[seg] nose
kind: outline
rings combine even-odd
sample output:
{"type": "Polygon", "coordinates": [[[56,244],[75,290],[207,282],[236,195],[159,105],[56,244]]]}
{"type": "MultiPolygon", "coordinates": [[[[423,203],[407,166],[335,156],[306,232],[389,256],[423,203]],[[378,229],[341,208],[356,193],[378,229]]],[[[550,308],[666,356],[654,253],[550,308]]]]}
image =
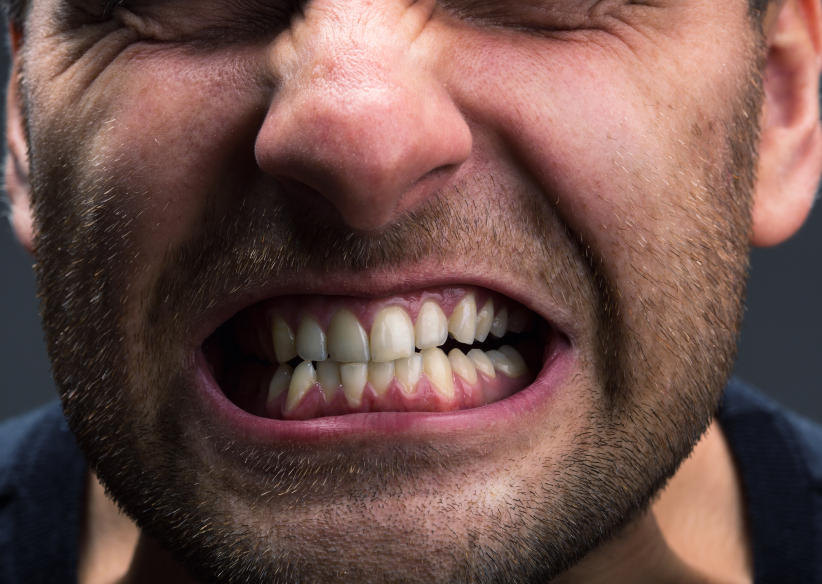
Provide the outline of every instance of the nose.
{"type": "Polygon", "coordinates": [[[286,183],[296,182],[309,187],[332,204],[349,227],[359,230],[376,230],[438,191],[470,155],[472,142],[469,126],[448,93],[441,74],[445,58],[427,30],[434,8],[434,0],[315,0],[308,4],[302,16],[272,44],[269,59],[279,85],[254,146],[259,168],[286,183]]]}

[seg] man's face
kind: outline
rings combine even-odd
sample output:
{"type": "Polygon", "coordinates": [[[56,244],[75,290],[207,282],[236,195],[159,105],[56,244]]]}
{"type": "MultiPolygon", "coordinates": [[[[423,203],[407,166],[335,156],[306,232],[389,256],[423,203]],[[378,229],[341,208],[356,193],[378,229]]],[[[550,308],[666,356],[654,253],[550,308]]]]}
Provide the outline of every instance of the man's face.
{"type": "MultiPolygon", "coordinates": [[[[760,94],[757,37],[744,2],[482,1],[311,0],[296,6],[274,0],[134,0],[105,17],[99,0],[35,0],[27,25],[23,59],[40,285],[50,354],[72,427],[98,475],[144,530],[168,546],[206,581],[492,581],[545,578],[566,568],[632,518],[669,477],[705,427],[731,367],[741,313],[760,94]],[[508,328],[473,343],[450,339],[442,347],[476,357],[446,359],[428,348],[417,384],[402,325],[422,319],[423,300],[434,302],[446,318],[466,308],[468,330],[481,321],[463,300],[472,293],[478,305],[511,315],[508,328]],[[365,362],[353,320],[330,331],[343,309],[356,317],[369,339],[370,366],[322,366],[316,321],[339,361],[365,362]],[[279,368],[271,334],[278,314],[297,335],[298,358],[279,346],[294,371],[287,391],[289,367],[279,368]],[[507,372],[496,348],[516,345],[526,368],[507,372]],[[482,353],[497,360],[497,369],[482,369],[482,353]]],[[[439,337],[436,308],[428,307],[433,325],[416,336],[439,337]]]]}

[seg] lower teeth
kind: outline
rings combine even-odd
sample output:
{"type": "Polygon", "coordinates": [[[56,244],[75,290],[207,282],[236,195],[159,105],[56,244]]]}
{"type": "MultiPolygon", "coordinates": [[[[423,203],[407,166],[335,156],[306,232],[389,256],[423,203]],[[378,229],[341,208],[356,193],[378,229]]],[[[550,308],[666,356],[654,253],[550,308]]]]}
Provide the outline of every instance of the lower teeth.
{"type": "Polygon", "coordinates": [[[294,368],[287,364],[281,364],[271,376],[267,389],[266,412],[268,417],[283,419],[301,419],[366,411],[419,411],[420,407],[432,411],[450,411],[492,403],[527,385],[529,371],[524,359],[516,349],[507,345],[487,352],[473,348],[467,355],[457,348],[452,349],[447,357],[440,348],[433,348],[391,362],[343,363],[327,360],[318,362],[302,361],[294,368]]]}

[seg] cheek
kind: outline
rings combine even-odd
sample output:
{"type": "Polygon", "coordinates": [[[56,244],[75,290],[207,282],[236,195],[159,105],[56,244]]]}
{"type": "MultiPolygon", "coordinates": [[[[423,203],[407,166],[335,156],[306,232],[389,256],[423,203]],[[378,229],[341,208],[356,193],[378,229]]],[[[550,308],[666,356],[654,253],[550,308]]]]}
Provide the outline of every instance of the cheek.
{"type": "Polygon", "coordinates": [[[134,203],[140,228],[137,232],[146,234],[143,243],[149,251],[174,248],[187,237],[201,220],[207,206],[228,193],[236,195],[253,176],[253,149],[256,133],[265,114],[263,91],[248,86],[249,75],[243,75],[242,59],[234,54],[230,57],[186,55],[177,50],[163,56],[129,61],[125,68],[113,73],[117,79],[117,90],[101,98],[112,122],[100,129],[92,139],[92,151],[97,162],[88,172],[101,182],[126,191],[140,191],[134,203]]]}
{"type": "Polygon", "coordinates": [[[714,68],[678,56],[685,48],[671,41],[664,55],[658,46],[647,48],[638,42],[632,47],[601,32],[594,40],[576,42],[540,39],[527,43],[510,44],[488,37],[488,47],[462,87],[463,107],[479,120],[480,125],[493,127],[513,157],[519,160],[566,223],[603,262],[615,280],[629,271],[636,258],[668,244],[669,233],[691,236],[704,227],[699,208],[712,204],[702,194],[716,174],[726,152],[726,124],[737,106],[737,96],[749,77],[750,51],[741,32],[728,46],[711,47],[725,56],[712,61],[714,68]],[[507,100],[493,99],[493,95],[511,96],[507,100]]]}

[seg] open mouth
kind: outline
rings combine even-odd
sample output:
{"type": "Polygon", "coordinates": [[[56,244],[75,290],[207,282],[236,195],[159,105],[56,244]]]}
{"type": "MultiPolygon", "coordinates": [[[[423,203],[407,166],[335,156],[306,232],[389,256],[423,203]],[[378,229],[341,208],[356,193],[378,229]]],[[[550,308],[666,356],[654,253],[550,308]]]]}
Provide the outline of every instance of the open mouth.
{"type": "Polygon", "coordinates": [[[203,344],[203,352],[213,377],[226,397],[242,410],[258,417],[281,420],[301,420],[368,412],[446,412],[475,408],[503,400],[531,384],[547,359],[557,333],[543,318],[510,298],[481,287],[441,286],[375,300],[344,296],[310,295],[281,296],[260,302],[237,313],[216,330],[203,344]]]}

